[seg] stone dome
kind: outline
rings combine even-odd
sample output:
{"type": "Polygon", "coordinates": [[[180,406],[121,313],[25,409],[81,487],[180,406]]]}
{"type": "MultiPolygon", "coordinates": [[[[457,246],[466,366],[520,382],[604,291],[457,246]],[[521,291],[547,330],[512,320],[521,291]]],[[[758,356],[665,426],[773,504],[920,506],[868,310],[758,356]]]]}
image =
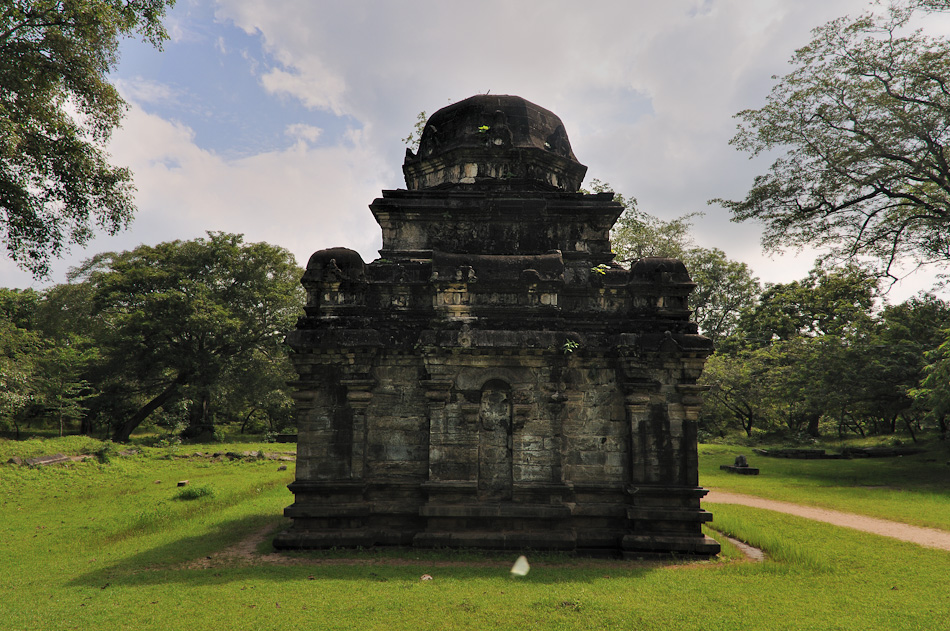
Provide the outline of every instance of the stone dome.
{"type": "Polygon", "coordinates": [[[407,151],[403,168],[409,190],[476,184],[541,187],[576,192],[588,168],[577,161],[562,122],[555,114],[518,96],[502,95],[476,95],[436,111],[428,120],[423,131],[418,152],[407,151]]]}
{"type": "Polygon", "coordinates": [[[353,250],[342,247],[337,247],[317,251],[309,259],[303,279],[304,281],[330,279],[338,281],[350,280],[359,281],[364,277],[365,265],[359,253],[353,250]]]}

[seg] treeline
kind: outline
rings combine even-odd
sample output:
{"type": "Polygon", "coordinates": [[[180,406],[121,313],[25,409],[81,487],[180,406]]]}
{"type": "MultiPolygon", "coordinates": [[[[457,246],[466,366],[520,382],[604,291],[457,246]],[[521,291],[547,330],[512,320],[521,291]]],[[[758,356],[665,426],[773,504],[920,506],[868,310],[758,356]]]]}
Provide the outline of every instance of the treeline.
{"type": "MultiPolygon", "coordinates": [[[[950,411],[950,304],[926,292],[894,306],[885,303],[880,278],[869,269],[851,264],[828,269],[818,265],[805,278],[791,283],[762,285],[747,265],[730,259],[722,250],[698,247],[691,236],[692,214],[665,222],[638,210],[634,197],[616,196],[627,207],[611,234],[618,259],[626,263],[644,256],[663,256],[683,259],[697,287],[690,297],[690,307],[701,332],[713,340],[717,350],[707,363],[701,382],[710,387],[701,416],[701,429],[707,437],[740,430],[750,437],[765,433],[795,436],[892,434],[901,430],[913,437],[929,428],[947,434],[947,416],[950,411]]],[[[592,191],[609,190],[609,185],[593,180],[592,191]]]]}
{"type": "Polygon", "coordinates": [[[0,428],[19,436],[24,429],[51,428],[94,435],[108,435],[117,441],[125,441],[144,422],[175,435],[198,437],[230,424],[244,431],[277,431],[293,422],[287,382],[295,377],[282,341],[300,313],[303,300],[299,269],[289,251],[264,243],[245,243],[240,235],[210,232],[206,238],[139,247],[127,252],[98,254],[71,272],[69,282],[41,291],[0,289],[0,428]]]}
{"type": "MultiPolygon", "coordinates": [[[[293,408],[288,383],[296,378],[282,340],[301,312],[304,296],[298,280],[302,274],[289,251],[264,243],[246,244],[240,235],[210,232],[207,238],[142,246],[127,252],[97,254],[71,273],[69,282],[40,291],[0,289],[0,430],[19,436],[25,430],[78,432],[126,441],[140,425],[181,437],[209,436],[226,427],[245,432],[276,432],[293,425],[293,408]]],[[[669,256],[684,259],[697,286],[689,303],[702,332],[714,340],[717,351],[708,361],[702,382],[710,387],[700,419],[706,437],[740,431],[751,437],[764,433],[815,436],[907,433],[913,438],[928,428],[946,434],[950,395],[950,303],[924,293],[895,306],[882,301],[880,281],[868,270],[852,265],[829,270],[818,266],[805,278],[791,283],[761,285],[746,265],[728,258],[721,250],[697,247],[691,237],[691,216],[664,222],[637,210],[635,199],[617,196],[628,207],[612,234],[618,258],[625,263],[644,256],[669,256]]]]}
{"type": "Polygon", "coordinates": [[[735,330],[720,342],[716,353],[709,361],[701,381],[711,386],[703,411],[704,430],[721,434],[730,427],[740,428],[750,437],[759,431],[816,437],[822,434],[890,434],[905,430],[913,440],[920,431],[936,427],[942,435],[947,433],[946,406],[950,316],[950,304],[930,294],[921,294],[897,305],[881,305],[878,280],[861,268],[851,266],[833,270],[817,268],[801,281],[766,286],[754,302],[741,310],[735,330]]]}

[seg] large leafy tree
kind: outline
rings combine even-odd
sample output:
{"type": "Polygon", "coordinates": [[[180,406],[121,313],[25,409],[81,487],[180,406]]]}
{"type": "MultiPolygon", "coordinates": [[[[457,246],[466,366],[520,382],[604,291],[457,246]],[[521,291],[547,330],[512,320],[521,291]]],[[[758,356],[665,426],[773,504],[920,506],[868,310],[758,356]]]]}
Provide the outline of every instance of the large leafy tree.
{"type": "Polygon", "coordinates": [[[834,20],[813,31],[813,40],[792,56],[793,71],[777,80],[763,108],[738,113],[741,124],[731,144],[753,156],[772,151],[782,152],[766,174],[756,177],[745,199],[737,201],[715,200],[732,211],[735,220],[757,219],[765,225],[763,244],[768,248],[814,246],[825,247],[832,257],[844,259],[862,255],[876,257],[885,273],[901,258],[919,263],[950,262],[950,41],[908,28],[915,11],[945,10],[950,4],[944,0],[920,0],[893,4],[884,12],[834,20]]]}
{"type": "Polygon", "coordinates": [[[919,360],[913,366],[918,377],[916,387],[911,387],[908,392],[923,415],[935,421],[944,437],[948,431],[948,417],[950,413],[950,304],[931,295],[922,295],[894,308],[885,311],[885,319],[890,325],[887,331],[892,331],[915,344],[919,360]]]}
{"type": "Polygon", "coordinates": [[[774,364],[766,352],[746,350],[732,355],[716,353],[707,361],[702,377],[702,383],[710,388],[705,398],[703,409],[704,420],[719,419],[739,426],[751,438],[754,429],[768,429],[774,416],[774,400],[770,395],[774,380],[773,375],[774,364]]]}
{"type": "Polygon", "coordinates": [[[794,433],[804,431],[818,436],[820,419],[825,416],[840,417],[863,400],[869,370],[857,368],[864,365],[867,339],[874,327],[873,312],[878,283],[868,271],[855,266],[828,271],[818,266],[803,280],[767,286],[758,297],[754,305],[744,308],[737,322],[735,334],[719,345],[720,359],[710,362],[712,370],[703,378],[715,388],[712,396],[719,406],[727,409],[748,434],[753,418],[747,413],[744,418],[737,411],[759,409],[757,422],[760,428],[782,426],[794,433]]]}
{"type": "Polygon", "coordinates": [[[125,104],[106,76],[116,65],[119,38],[137,33],[157,47],[166,36],[160,20],[175,0],[0,0],[0,227],[10,257],[38,277],[47,274],[51,257],[57,256],[69,244],[86,244],[97,226],[112,234],[126,226],[134,213],[130,171],[110,165],[103,146],[123,114],[125,104]]]}
{"type": "Polygon", "coordinates": [[[223,389],[225,380],[248,374],[244,368],[265,365],[264,357],[286,358],[280,343],[301,310],[300,270],[288,250],[264,243],[245,244],[240,234],[210,233],[207,238],[142,246],[127,252],[102,254],[89,260],[76,274],[92,288],[95,309],[102,321],[100,349],[106,361],[99,388],[102,406],[116,408],[103,413],[125,417],[116,424],[112,439],[125,442],[136,427],[162,407],[176,402],[186,408],[190,432],[195,435],[212,429],[214,395],[223,389]],[[125,410],[114,407],[123,400],[135,403],[125,410]]]}
{"type": "Polygon", "coordinates": [[[741,341],[752,346],[764,346],[779,340],[788,340],[798,337],[816,337],[826,335],[845,337],[862,330],[865,324],[871,319],[878,294],[878,282],[867,269],[851,265],[831,270],[817,266],[802,280],[766,286],[754,305],[743,312],[740,323],[741,341]]]}
{"type": "MultiPolygon", "coordinates": [[[[614,199],[626,207],[610,233],[612,247],[618,261],[626,265],[642,257],[667,257],[680,259],[686,264],[692,280],[698,285],[689,298],[689,305],[702,333],[717,343],[735,331],[742,311],[753,305],[760,290],[760,283],[746,264],[730,259],[721,249],[697,247],[692,236],[692,221],[700,213],[692,213],[669,220],[660,219],[640,210],[634,197],[615,194],[614,199]]],[[[610,185],[595,179],[589,184],[592,192],[610,191],[610,185]]]]}
{"type": "MultiPolygon", "coordinates": [[[[47,331],[38,326],[38,314],[44,311],[45,296],[29,289],[25,291],[0,289],[0,426],[11,425],[18,436],[22,423],[29,424],[42,418],[56,420],[62,436],[67,421],[79,420],[83,415],[82,401],[91,392],[84,376],[96,358],[96,351],[88,338],[74,333],[47,331]]],[[[59,312],[59,319],[68,319],[68,315],[59,312]]]]}
{"type": "Polygon", "coordinates": [[[20,422],[24,413],[36,400],[35,373],[35,360],[42,345],[41,337],[27,328],[38,299],[37,293],[31,290],[21,291],[5,289],[0,289],[0,428],[13,427],[19,440],[20,422]]]}
{"type": "Polygon", "coordinates": [[[693,311],[693,316],[703,334],[711,339],[717,346],[725,339],[737,331],[742,313],[754,304],[761,289],[760,283],[746,264],[729,258],[722,250],[696,247],[685,251],[683,258],[692,280],[697,284],[696,289],[689,295],[689,305],[693,311]]]}

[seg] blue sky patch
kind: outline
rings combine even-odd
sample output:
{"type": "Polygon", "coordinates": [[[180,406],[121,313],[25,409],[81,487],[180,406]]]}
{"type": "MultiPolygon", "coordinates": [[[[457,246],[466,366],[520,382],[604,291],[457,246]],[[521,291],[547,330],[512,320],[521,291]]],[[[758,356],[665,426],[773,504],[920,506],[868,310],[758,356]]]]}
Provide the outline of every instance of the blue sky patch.
{"type": "Polygon", "coordinates": [[[180,3],[169,14],[168,24],[173,26],[177,39],[166,41],[162,52],[136,39],[125,40],[121,45],[119,65],[112,77],[122,84],[126,95],[149,113],[184,124],[194,131],[196,146],[229,158],[236,158],[284,148],[295,143],[301,136],[287,131],[318,128],[323,132],[304,134],[305,140],[312,145],[337,145],[347,130],[363,126],[356,119],[307,108],[296,99],[268,93],[261,84],[260,76],[272,68],[281,66],[263,48],[262,38],[258,35],[249,35],[232,24],[215,20],[212,7],[203,3],[180,3]]]}

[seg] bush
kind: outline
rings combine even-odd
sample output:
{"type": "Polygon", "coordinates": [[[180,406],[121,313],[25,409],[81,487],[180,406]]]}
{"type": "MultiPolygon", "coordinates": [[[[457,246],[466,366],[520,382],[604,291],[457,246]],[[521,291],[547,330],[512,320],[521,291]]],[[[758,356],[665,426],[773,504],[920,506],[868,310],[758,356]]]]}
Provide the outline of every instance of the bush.
{"type": "Polygon", "coordinates": [[[204,497],[214,497],[214,491],[212,487],[208,485],[203,485],[201,486],[187,486],[180,488],[174,497],[174,499],[181,500],[195,500],[204,497]]]}
{"type": "Polygon", "coordinates": [[[112,442],[103,444],[103,446],[93,452],[93,454],[101,464],[108,464],[112,462],[113,458],[118,455],[118,450],[112,442]]]}

